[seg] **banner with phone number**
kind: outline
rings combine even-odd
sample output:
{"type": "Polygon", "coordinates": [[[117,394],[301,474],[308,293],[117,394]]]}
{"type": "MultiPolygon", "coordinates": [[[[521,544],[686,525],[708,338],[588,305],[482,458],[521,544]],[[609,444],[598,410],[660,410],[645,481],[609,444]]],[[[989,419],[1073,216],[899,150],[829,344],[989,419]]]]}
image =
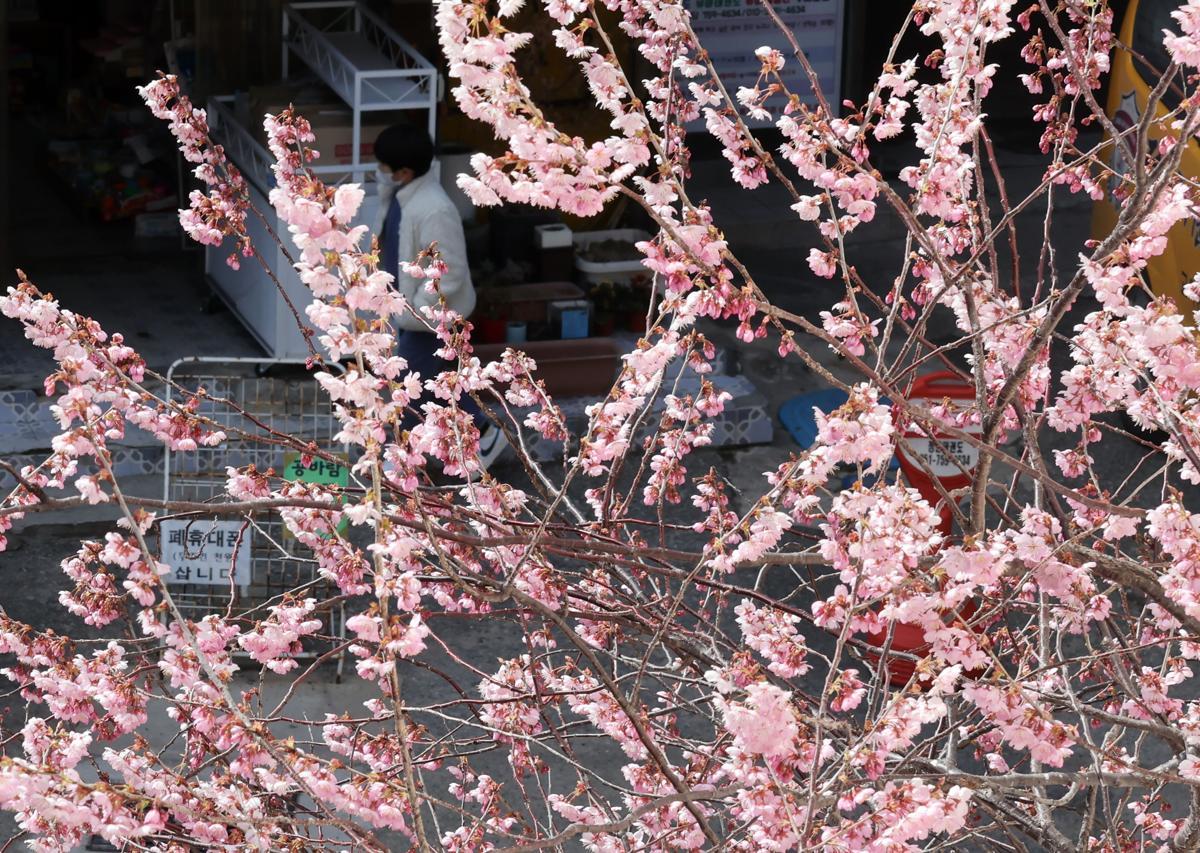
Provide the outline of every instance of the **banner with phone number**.
{"type": "MultiPolygon", "coordinates": [[[[779,49],[786,60],[781,75],[789,89],[809,105],[817,103],[807,78],[793,54],[788,40],[762,6],[761,0],[684,0],[691,15],[693,28],[712,59],[717,72],[732,98],[740,87],[754,87],[762,66],[753,51],[764,45],[779,49]]],[[[840,85],[843,21],[843,0],[804,0],[804,2],[774,2],[772,7],[792,33],[817,75],[826,100],[836,109],[841,101],[840,85]]],[[[773,122],[752,119],[742,114],[749,127],[769,127],[773,122]]],[[[766,107],[780,107],[784,102],[777,96],[766,107]]]]}

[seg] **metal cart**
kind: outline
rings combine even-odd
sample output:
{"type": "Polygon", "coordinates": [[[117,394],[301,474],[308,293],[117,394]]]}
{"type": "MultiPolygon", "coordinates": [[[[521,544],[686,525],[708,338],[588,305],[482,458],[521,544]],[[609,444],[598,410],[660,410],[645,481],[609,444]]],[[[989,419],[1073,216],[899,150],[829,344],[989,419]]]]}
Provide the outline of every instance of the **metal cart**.
{"type": "MultiPolygon", "coordinates": [[[[261,440],[273,431],[296,437],[349,460],[346,447],[333,439],[339,427],[327,396],[301,362],[232,358],[194,358],[176,360],[167,372],[167,400],[175,386],[189,392],[206,389],[196,412],[227,428],[227,439],[216,447],[201,447],[191,452],[167,451],[164,464],[164,500],[219,503],[229,500],[225,490],[226,468],[253,464],[260,470],[284,471],[286,448],[261,440]]],[[[343,605],[322,607],[320,602],[338,597],[337,587],[320,575],[311,551],[289,535],[278,512],[263,512],[237,522],[240,532],[235,552],[247,549],[249,563],[230,580],[228,565],[223,578],[167,575],[166,579],[177,605],[186,618],[197,620],[210,613],[239,615],[279,600],[284,593],[304,586],[303,597],[314,597],[318,603],[317,614],[326,623],[322,633],[338,647],[345,635],[343,605]]],[[[201,518],[191,521],[188,531],[199,541],[217,527],[213,519],[201,518]]],[[[304,656],[313,657],[329,651],[329,644],[306,643],[304,656]]],[[[337,655],[337,673],[340,680],[343,659],[337,655]]]]}

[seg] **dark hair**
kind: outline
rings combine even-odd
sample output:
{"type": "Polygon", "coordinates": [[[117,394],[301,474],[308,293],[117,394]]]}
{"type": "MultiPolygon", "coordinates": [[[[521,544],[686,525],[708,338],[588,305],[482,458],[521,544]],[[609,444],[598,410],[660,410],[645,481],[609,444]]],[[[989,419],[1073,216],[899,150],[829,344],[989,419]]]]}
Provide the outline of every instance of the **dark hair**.
{"type": "Polygon", "coordinates": [[[376,160],[394,170],[408,167],[418,177],[428,172],[433,158],[433,145],[428,133],[423,129],[409,124],[398,124],[387,127],[379,134],[374,143],[374,152],[376,160]]]}

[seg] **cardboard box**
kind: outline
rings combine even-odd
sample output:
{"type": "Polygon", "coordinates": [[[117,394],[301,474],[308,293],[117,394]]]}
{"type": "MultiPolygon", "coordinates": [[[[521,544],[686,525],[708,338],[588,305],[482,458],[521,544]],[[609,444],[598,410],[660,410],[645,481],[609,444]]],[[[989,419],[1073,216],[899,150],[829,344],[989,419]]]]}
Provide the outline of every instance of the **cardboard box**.
{"type": "MultiPolygon", "coordinates": [[[[266,135],[261,125],[262,117],[267,114],[276,115],[291,104],[299,114],[308,120],[316,137],[313,146],[321,155],[316,165],[348,164],[353,160],[352,151],[353,111],[342,102],[308,100],[316,92],[278,86],[253,87],[249,92],[250,112],[250,125],[260,140],[266,145],[266,135]]],[[[363,114],[360,132],[360,161],[374,162],[373,145],[377,136],[388,124],[372,120],[369,114],[363,114]]]]}
{"type": "MultiPolygon", "coordinates": [[[[353,161],[353,115],[347,107],[320,111],[315,119],[306,115],[316,137],[315,147],[321,154],[319,164],[347,164],[353,161]]],[[[388,125],[363,121],[360,128],[360,161],[374,162],[374,142],[377,137],[388,125]]]]}
{"type": "Polygon", "coordinates": [[[263,115],[267,113],[276,114],[290,103],[299,108],[310,108],[316,105],[337,106],[345,107],[331,89],[318,81],[312,82],[283,82],[264,85],[251,86],[243,96],[249,107],[250,117],[255,124],[259,124],[263,115]]]}

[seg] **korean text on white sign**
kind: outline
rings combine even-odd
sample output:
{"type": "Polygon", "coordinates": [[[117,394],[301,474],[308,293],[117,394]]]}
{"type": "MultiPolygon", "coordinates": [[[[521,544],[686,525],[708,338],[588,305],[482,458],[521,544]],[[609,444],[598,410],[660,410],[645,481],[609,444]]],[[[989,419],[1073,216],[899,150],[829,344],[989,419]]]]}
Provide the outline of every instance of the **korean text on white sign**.
{"type": "Polygon", "coordinates": [[[164,578],[168,584],[244,586],[251,582],[251,553],[250,533],[241,520],[164,520],[160,525],[162,560],[171,570],[164,578]]]}

